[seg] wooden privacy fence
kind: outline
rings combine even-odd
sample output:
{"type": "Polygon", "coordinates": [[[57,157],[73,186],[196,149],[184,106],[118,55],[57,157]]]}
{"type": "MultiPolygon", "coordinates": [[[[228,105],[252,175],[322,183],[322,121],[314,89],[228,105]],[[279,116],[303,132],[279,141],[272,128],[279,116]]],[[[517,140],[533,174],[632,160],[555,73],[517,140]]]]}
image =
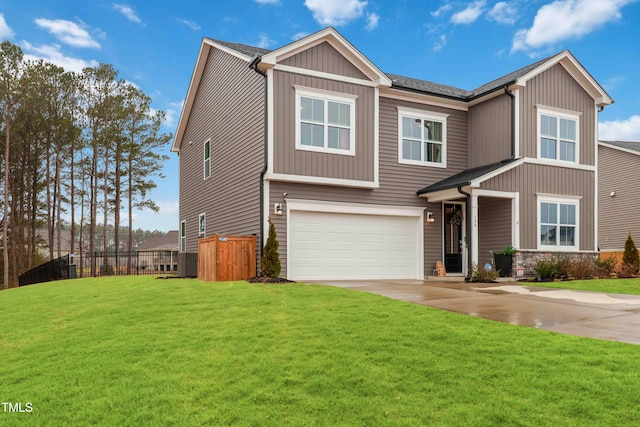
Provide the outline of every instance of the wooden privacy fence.
{"type": "Polygon", "coordinates": [[[256,236],[221,236],[216,234],[212,236],[200,239],[198,246],[198,279],[209,281],[223,281],[246,280],[255,276],[256,270],[256,236]]]}

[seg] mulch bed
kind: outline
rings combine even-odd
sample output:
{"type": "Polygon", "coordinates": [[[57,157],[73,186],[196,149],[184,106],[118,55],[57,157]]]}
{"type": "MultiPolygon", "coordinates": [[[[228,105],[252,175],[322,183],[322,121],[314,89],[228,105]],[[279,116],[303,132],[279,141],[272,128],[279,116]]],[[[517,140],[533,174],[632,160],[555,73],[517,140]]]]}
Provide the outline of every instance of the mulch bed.
{"type": "Polygon", "coordinates": [[[253,283],[275,284],[288,283],[296,283],[293,281],[282,278],[274,278],[263,276],[256,276],[249,279],[248,282],[253,283]]]}

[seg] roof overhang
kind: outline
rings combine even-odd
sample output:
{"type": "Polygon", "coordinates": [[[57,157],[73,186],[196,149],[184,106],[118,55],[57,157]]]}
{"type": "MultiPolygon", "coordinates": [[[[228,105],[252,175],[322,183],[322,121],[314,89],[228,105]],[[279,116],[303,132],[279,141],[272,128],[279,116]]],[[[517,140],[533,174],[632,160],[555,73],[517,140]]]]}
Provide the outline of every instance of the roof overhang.
{"type": "Polygon", "coordinates": [[[640,151],[639,151],[632,149],[623,147],[616,145],[610,144],[605,141],[599,141],[597,146],[600,146],[620,151],[634,155],[640,156],[640,151]]]}

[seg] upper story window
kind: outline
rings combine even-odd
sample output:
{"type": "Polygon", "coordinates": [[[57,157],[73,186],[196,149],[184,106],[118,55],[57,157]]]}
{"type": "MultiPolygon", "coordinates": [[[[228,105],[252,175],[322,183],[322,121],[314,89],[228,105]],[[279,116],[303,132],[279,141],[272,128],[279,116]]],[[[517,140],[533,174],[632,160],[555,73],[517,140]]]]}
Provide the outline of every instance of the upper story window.
{"type": "Polygon", "coordinates": [[[204,175],[204,179],[206,179],[210,177],[211,171],[211,152],[210,148],[211,142],[212,141],[208,140],[204,143],[204,148],[203,157],[204,163],[203,167],[204,175]]]}
{"type": "Polygon", "coordinates": [[[571,198],[567,199],[552,197],[540,197],[538,201],[539,219],[539,240],[538,245],[540,249],[559,250],[578,249],[578,230],[579,200],[571,198]]]}
{"type": "Polygon", "coordinates": [[[579,146],[579,114],[552,109],[546,109],[543,107],[538,107],[538,158],[547,159],[576,163],[578,162],[579,146]]]}
{"type": "Polygon", "coordinates": [[[355,104],[356,96],[347,94],[341,94],[325,91],[296,87],[296,149],[347,155],[355,155],[355,104]]]}
{"type": "Polygon", "coordinates": [[[205,236],[206,228],[206,215],[207,214],[203,213],[199,215],[199,237],[203,237],[205,236]]]}
{"type": "Polygon", "coordinates": [[[420,111],[402,108],[398,108],[398,113],[399,121],[398,125],[399,131],[399,138],[398,157],[399,163],[434,166],[435,167],[446,167],[446,151],[447,139],[446,135],[448,115],[444,114],[420,111]]]}
{"type": "Polygon", "coordinates": [[[180,224],[180,240],[179,244],[180,252],[186,252],[186,221],[182,220],[180,224]]]}

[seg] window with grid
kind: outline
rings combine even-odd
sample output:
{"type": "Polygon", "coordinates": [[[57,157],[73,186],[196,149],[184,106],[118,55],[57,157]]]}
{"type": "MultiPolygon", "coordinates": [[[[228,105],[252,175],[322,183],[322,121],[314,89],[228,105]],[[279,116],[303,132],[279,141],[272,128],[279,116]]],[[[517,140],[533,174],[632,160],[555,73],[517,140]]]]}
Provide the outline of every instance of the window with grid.
{"type": "Polygon", "coordinates": [[[442,167],[446,167],[446,115],[414,112],[412,111],[399,109],[399,162],[402,163],[442,167]]]}
{"type": "Polygon", "coordinates": [[[539,242],[541,247],[550,247],[558,249],[563,248],[578,248],[578,230],[577,223],[578,207],[576,203],[567,203],[550,200],[541,200],[539,203],[540,216],[539,231],[539,242]]]}
{"type": "Polygon", "coordinates": [[[540,108],[538,117],[539,125],[538,131],[539,137],[539,157],[545,159],[558,160],[568,162],[577,163],[579,143],[578,133],[579,119],[577,115],[563,114],[551,111],[546,111],[540,108]]]}

